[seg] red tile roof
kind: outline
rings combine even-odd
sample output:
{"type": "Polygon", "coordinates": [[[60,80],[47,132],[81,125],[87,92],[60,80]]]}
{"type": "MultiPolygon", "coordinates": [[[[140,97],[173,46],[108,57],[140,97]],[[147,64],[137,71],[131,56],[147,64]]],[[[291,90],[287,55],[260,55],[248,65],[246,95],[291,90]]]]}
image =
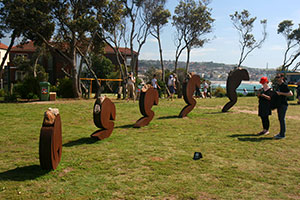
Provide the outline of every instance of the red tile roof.
{"type": "Polygon", "coordinates": [[[11,52],[35,52],[36,48],[34,45],[34,42],[32,41],[27,41],[29,42],[25,42],[25,44],[20,44],[12,47],[11,52]]]}
{"type": "MultiPolygon", "coordinates": [[[[127,48],[119,47],[119,50],[122,54],[127,55],[131,55],[131,52],[129,48],[127,48]]],[[[107,54],[115,54],[114,50],[110,46],[106,45],[104,49],[104,52],[107,54]]],[[[134,54],[137,54],[137,52],[133,51],[134,54]]]]}
{"type": "MultiPolygon", "coordinates": [[[[33,41],[29,41],[24,44],[20,44],[13,47],[12,46],[11,52],[35,52],[36,48],[33,41]]],[[[124,55],[131,55],[131,52],[129,48],[127,48],[119,47],[119,51],[124,55]]],[[[109,46],[107,44],[104,49],[104,52],[107,54],[115,54],[114,50],[109,46]]],[[[63,49],[66,48],[66,44],[64,44],[60,47],[63,49]]],[[[138,53],[134,51],[134,54],[136,54],[138,53]]]]}
{"type": "Polygon", "coordinates": [[[4,45],[6,44],[0,43],[0,49],[4,49],[7,50],[8,48],[8,46],[4,45]]]}

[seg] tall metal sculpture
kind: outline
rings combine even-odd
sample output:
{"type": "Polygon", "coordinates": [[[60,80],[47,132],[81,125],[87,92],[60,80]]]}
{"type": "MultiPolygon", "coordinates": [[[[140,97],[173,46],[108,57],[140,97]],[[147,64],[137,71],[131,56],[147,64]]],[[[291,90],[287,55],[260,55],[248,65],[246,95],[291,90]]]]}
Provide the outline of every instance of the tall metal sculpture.
{"type": "Polygon", "coordinates": [[[247,70],[245,69],[237,68],[232,71],[229,72],[226,84],[226,87],[227,95],[230,101],[223,107],[222,112],[227,112],[237,101],[237,95],[236,90],[239,86],[241,84],[242,80],[249,80],[249,74],[247,70]]]}
{"type": "Polygon", "coordinates": [[[45,115],[40,133],[39,150],[39,157],[41,168],[47,170],[52,170],[56,169],[61,159],[62,151],[62,132],[61,119],[57,109],[53,111],[51,108],[49,110],[45,112],[45,115]]]}
{"type": "Polygon", "coordinates": [[[143,117],[138,120],[134,125],[135,128],[139,128],[148,125],[153,118],[154,117],[154,113],[151,109],[153,105],[158,105],[159,98],[158,91],[151,86],[149,85],[145,85],[147,86],[144,86],[141,92],[139,100],[139,105],[140,111],[143,116],[143,117]]]}
{"type": "Polygon", "coordinates": [[[187,104],[181,111],[179,115],[180,118],[186,117],[188,113],[192,111],[196,104],[196,100],[193,97],[193,95],[197,87],[200,88],[201,80],[200,81],[200,76],[196,75],[191,75],[191,76],[188,81],[184,82],[183,85],[183,93],[184,99],[187,104]]]}
{"type": "Polygon", "coordinates": [[[99,128],[103,128],[100,130],[98,130],[94,132],[90,137],[95,138],[101,140],[107,138],[111,135],[112,132],[114,127],[114,122],[111,120],[115,120],[116,116],[116,109],[114,103],[108,98],[104,97],[100,97],[99,99],[98,97],[94,105],[93,114],[94,124],[99,128]]]}

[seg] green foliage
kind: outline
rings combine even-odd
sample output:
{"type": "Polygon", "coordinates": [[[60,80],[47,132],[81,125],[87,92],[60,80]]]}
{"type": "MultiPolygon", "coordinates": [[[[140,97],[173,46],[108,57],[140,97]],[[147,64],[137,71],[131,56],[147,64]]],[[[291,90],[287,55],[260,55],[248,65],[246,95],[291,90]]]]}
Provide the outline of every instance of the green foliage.
{"type": "Polygon", "coordinates": [[[217,89],[216,87],[212,94],[213,96],[220,97],[225,97],[226,95],[226,89],[225,89],[221,87],[217,87],[217,89]]]}
{"type": "Polygon", "coordinates": [[[4,97],[4,101],[9,102],[17,102],[17,98],[21,97],[17,94],[15,93],[10,94],[6,93],[4,97]]]}
{"type": "Polygon", "coordinates": [[[0,89],[0,97],[4,97],[5,95],[5,90],[4,89],[0,89]]]}
{"type": "Polygon", "coordinates": [[[98,78],[107,79],[114,70],[115,67],[109,59],[103,56],[92,55],[92,68],[93,70],[96,74],[98,78]]]}
{"type": "Polygon", "coordinates": [[[246,96],[255,96],[255,93],[253,92],[249,92],[249,94],[248,92],[246,96]]]}
{"type": "Polygon", "coordinates": [[[57,94],[59,97],[66,98],[73,98],[74,96],[74,94],[72,88],[72,80],[70,78],[66,77],[65,78],[59,79],[57,83],[57,94]]]}
{"type": "Polygon", "coordinates": [[[39,84],[40,82],[37,78],[31,77],[26,77],[22,82],[18,82],[14,87],[14,89],[13,93],[19,95],[20,95],[21,98],[26,99],[32,99],[32,98],[40,95],[40,88],[39,84]]]}
{"type": "MultiPolygon", "coordinates": [[[[290,20],[283,20],[278,26],[277,33],[283,35],[286,41],[287,46],[284,54],[283,63],[281,67],[280,68],[281,71],[288,71],[290,66],[293,64],[300,55],[300,49],[299,51],[300,43],[300,24],[298,28],[294,29],[293,30],[294,23],[290,20]]],[[[297,70],[300,64],[300,62],[298,62],[294,68],[293,71],[297,70]]]]}
{"type": "Polygon", "coordinates": [[[25,57],[21,56],[18,56],[14,58],[13,63],[18,69],[24,72],[25,72],[25,78],[37,77],[36,78],[39,82],[46,81],[48,80],[48,75],[45,71],[44,67],[38,64],[34,64],[31,60],[25,57]]]}
{"type": "Polygon", "coordinates": [[[241,51],[240,57],[238,65],[239,68],[249,54],[251,52],[255,49],[261,47],[265,40],[267,36],[266,29],[267,24],[267,20],[265,19],[260,21],[263,27],[263,31],[262,34],[263,36],[261,40],[257,41],[256,40],[252,32],[253,31],[254,23],[256,19],[256,17],[250,18],[250,14],[248,10],[244,10],[241,12],[236,11],[234,14],[230,15],[230,17],[234,26],[238,32],[240,36],[239,45],[240,43],[241,51]]]}
{"type": "Polygon", "coordinates": [[[157,82],[160,87],[159,91],[158,89],[159,97],[162,97],[162,95],[166,90],[166,84],[160,79],[158,79],[157,82]]]}

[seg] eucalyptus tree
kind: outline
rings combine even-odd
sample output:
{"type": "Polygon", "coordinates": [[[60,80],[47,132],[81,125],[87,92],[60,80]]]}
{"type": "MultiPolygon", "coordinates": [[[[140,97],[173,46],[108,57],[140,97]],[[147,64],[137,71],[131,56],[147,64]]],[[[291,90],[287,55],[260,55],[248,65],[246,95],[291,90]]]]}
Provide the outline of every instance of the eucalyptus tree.
{"type": "Polygon", "coordinates": [[[201,47],[209,40],[203,37],[212,31],[212,25],[214,20],[211,16],[211,11],[212,9],[208,7],[209,1],[205,0],[197,0],[199,1],[191,0],[181,0],[175,9],[175,13],[173,16],[173,20],[172,24],[176,29],[176,33],[174,42],[176,47],[175,58],[175,72],[177,72],[177,68],[178,60],[182,53],[186,48],[187,52],[186,73],[189,69],[190,53],[193,47],[201,47]]]}
{"type": "Polygon", "coordinates": [[[151,35],[155,38],[157,39],[159,48],[160,58],[161,67],[162,73],[162,81],[165,82],[165,73],[163,57],[162,50],[161,39],[160,35],[164,26],[168,24],[168,21],[171,15],[170,11],[169,10],[164,8],[165,4],[165,1],[160,1],[160,3],[156,3],[154,7],[151,8],[153,9],[152,16],[152,20],[151,24],[152,24],[150,31],[151,35]]]}
{"type": "Polygon", "coordinates": [[[54,30],[54,24],[52,20],[51,12],[53,8],[55,1],[53,0],[2,0],[0,3],[0,38],[6,36],[10,35],[10,43],[7,51],[4,57],[0,67],[0,78],[2,77],[3,69],[5,61],[7,58],[9,53],[17,38],[22,38],[24,41],[28,39],[36,41],[37,44],[41,41],[38,35],[43,35],[46,40],[49,40],[54,30]]]}
{"type": "MultiPolygon", "coordinates": [[[[277,33],[283,35],[286,41],[286,49],[284,53],[283,63],[281,67],[280,66],[281,70],[285,71],[289,70],[289,68],[297,59],[300,55],[300,24],[298,28],[294,29],[293,30],[294,23],[290,20],[285,20],[281,22],[280,22],[278,26],[277,33]]],[[[298,62],[293,69],[295,71],[299,67],[300,63],[300,62],[298,62]]]]}
{"type": "Polygon", "coordinates": [[[128,37],[131,53],[131,61],[130,63],[131,67],[131,71],[135,72],[134,68],[137,62],[137,58],[134,54],[134,45],[136,42],[137,46],[137,54],[139,55],[140,52],[147,39],[150,34],[150,29],[152,20],[153,12],[154,11],[153,7],[155,7],[157,3],[163,2],[166,0],[122,0],[124,4],[126,12],[126,22],[129,26],[129,33],[128,37]]]}
{"type": "Polygon", "coordinates": [[[230,15],[231,20],[233,24],[233,25],[238,32],[240,37],[239,42],[241,51],[239,61],[237,67],[241,67],[241,65],[252,51],[257,48],[261,48],[262,45],[266,39],[267,35],[266,29],[267,25],[267,20],[265,19],[260,21],[261,24],[263,28],[262,34],[262,38],[261,39],[257,41],[254,36],[252,32],[253,30],[255,20],[256,21],[257,17],[250,17],[250,14],[248,10],[244,10],[240,12],[236,11],[234,14],[230,15]]]}

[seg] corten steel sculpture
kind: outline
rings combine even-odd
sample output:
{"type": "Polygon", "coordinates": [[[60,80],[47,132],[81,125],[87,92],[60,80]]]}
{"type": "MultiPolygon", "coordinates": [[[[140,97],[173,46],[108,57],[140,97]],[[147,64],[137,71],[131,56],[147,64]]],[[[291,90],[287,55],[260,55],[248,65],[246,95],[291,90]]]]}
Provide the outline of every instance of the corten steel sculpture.
{"type": "Polygon", "coordinates": [[[145,85],[142,90],[140,95],[139,102],[140,113],[144,116],[138,120],[137,121],[134,125],[135,128],[139,128],[148,125],[153,118],[154,117],[154,113],[151,109],[153,105],[158,105],[159,97],[157,89],[155,89],[151,86],[149,85],[145,85]]]}
{"type": "Polygon", "coordinates": [[[200,76],[196,75],[192,75],[189,80],[183,83],[183,93],[184,99],[187,104],[181,111],[179,115],[180,118],[186,117],[188,113],[192,111],[196,104],[196,100],[193,97],[193,95],[196,89],[196,87],[200,88],[201,80],[200,81],[200,76]]]}
{"type": "Polygon", "coordinates": [[[109,98],[103,97],[99,97],[96,101],[94,105],[93,114],[94,123],[98,128],[102,128],[101,130],[97,130],[90,136],[97,139],[102,140],[109,137],[111,134],[114,128],[114,122],[111,120],[115,120],[116,116],[116,109],[114,104],[109,98]]]}
{"type": "Polygon", "coordinates": [[[237,68],[232,71],[229,72],[226,84],[226,87],[227,95],[230,101],[223,107],[222,112],[227,112],[237,101],[237,95],[236,90],[239,86],[241,84],[242,80],[249,80],[249,75],[247,70],[245,69],[237,68]]]}
{"type": "Polygon", "coordinates": [[[55,170],[57,167],[61,159],[62,151],[62,132],[61,119],[57,109],[53,112],[51,108],[46,112],[45,111],[45,115],[42,127],[40,132],[39,151],[39,157],[41,168],[47,170],[55,170]]]}

